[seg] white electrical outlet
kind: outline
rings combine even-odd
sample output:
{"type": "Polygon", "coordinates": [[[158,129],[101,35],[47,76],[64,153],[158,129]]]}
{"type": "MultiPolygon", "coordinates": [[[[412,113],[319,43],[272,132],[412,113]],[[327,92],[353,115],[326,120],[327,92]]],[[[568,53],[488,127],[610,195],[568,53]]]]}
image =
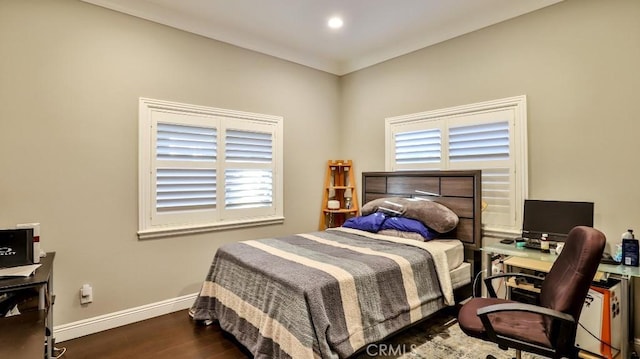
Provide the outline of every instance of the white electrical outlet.
{"type": "Polygon", "coordinates": [[[87,284],[85,284],[81,287],[80,292],[80,303],[83,304],[87,304],[92,302],[93,300],[93,291],[91,285],[87,284]]]}
{"type": "Polygon", "coordinates": [[[494,263],[492,266],[492,274],[498,274],[502,271],[501,270],[499,265],[494,263]]]}

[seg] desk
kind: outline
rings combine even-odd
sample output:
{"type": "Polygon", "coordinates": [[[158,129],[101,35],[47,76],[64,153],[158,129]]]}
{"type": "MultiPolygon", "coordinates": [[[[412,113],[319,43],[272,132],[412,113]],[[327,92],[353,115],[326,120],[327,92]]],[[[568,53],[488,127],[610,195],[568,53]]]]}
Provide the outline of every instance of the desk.
{"type": "MultiPolygon", "coordinates": [[[[39,311],[35,312],[41,314],[34,314],[19,318],[8,317],[0,319],[0,326],[4,329],[14,324],[16,325],[10,330],[1,330],[2,341],[6,340],[5,335],[15,336],[22,333],[16,333],[24,330],[24,335],[29,336],[34,330],[38,330],[38,322],[42,323],[42,316],[44,316],[44,324],[43,328],[46,339],[47,350],[45,354],[45,358],[52,358],[53,342],[53,309],[49,307],[52,303],[53,279],[53,263],[55,256],[55,252],[49,252],[45,257],[41,258],[41,265],[32,276],[26,277],[4,278],[0,280],[0,293],[11,292],[31,288],[38,288],[38,307],[39,311]]],[[[0,357],[17,357],[18,349],[13,344],[6,347],[0,347],[0,357]]],[[[42,358],[42,337],[40,337],[37,358],[42,358]]]]}
{"type": "MultiPolygon", "coordinates": [[[[621,355],[623,359],[630,358],[631,353],[630,346],[631,336],[630,325],[629,320],[632,316],[633,302],[633,281],[633,277],[640,277],[640,267],[635,267],[620,265],[600,264],[598,268],[599,272],[607,273],[617,279],[621,280],[621,297],[626,301],[626,305],[621,305],[621,313],[622,325],[621,332],[622,336],[621,355]]],[[[532,259],[547,262],[554,262],[558,255],[551,253],[543,253],[538,250],[523,248],[516,248],[514,244],[510,244],[494,243],[495,244],[484,245],[481,249],[486,256],[483,262],[485,273],[492,273],[492,263],[491,259],[494,255],[513,256],[532,259]]]]}

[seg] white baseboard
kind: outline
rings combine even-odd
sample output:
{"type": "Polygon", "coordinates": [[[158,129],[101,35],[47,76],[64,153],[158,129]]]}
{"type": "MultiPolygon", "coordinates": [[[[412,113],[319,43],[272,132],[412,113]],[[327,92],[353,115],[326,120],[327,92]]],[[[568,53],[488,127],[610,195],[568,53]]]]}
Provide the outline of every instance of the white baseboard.
{"type": "Polygon", "coordinates": [[[86,319],[79,321],[65,324],[58,326],[54,326],[54,337],[57,343],[106,330],[129,324],[178,311],[190,308],[196,298],[198,293],[187,295],[121,311],[86,319]]]}

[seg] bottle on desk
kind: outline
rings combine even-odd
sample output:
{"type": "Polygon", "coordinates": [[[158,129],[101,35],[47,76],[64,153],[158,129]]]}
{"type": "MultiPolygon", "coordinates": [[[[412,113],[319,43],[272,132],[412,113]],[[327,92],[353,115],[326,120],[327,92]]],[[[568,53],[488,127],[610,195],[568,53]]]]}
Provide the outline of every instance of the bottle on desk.
{"type": "Polygon", "coordinates": [[[632,229],[628,229],[622,236],[622,255],[623,259],[622,264],[630,266],[639,266],[639,245],[638,241],[635,237],[632,229]]]}
{"type": "Polygon", "coordinates": [[[540,242],[540,248],[542,253],[550,253],[550,244],[548,238],[548,234],[544,233],[541,235],[540,242]]]}

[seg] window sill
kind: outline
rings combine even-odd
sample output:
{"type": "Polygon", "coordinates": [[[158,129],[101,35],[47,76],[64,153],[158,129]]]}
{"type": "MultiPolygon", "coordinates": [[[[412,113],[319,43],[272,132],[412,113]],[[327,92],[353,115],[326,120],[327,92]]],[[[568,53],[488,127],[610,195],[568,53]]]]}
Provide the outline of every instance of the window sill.
{"type": "Polygon", "coordinates": [[[284,221],[284,217],[271,217],[266,219],[227,222],[223,223],[209,224],[189,226],[163,227],[137,231],[138,237],[141,240],[193,234],[208,232],[219,231],[231,229],[245,228],[259,226],[277,224],[282,224],[284,221]]]}

